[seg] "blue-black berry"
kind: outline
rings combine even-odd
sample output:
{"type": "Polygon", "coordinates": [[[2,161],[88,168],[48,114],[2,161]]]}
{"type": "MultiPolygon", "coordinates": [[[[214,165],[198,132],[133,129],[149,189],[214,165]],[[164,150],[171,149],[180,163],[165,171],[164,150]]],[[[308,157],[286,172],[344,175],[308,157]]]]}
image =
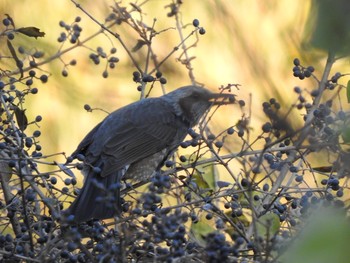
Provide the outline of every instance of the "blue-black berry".
{"type": "Polygon", "coordinates": [[[207,32],[206,31],[203,27],[199,29],[199,34],[203,35],[207,32]]]}
{"type": "Polygon", "coordinates": [[[6,18],[5,19],[4,18],[2,22],[4,26],[9,26],[11,23],[10,19],[6,18]]]}
{"type": "Polygon", "coordinates": [[[300,60],[297,58],[296,57],[293,61],[293,63],[295,66],[299,66],[300,64],[300,60]]]}

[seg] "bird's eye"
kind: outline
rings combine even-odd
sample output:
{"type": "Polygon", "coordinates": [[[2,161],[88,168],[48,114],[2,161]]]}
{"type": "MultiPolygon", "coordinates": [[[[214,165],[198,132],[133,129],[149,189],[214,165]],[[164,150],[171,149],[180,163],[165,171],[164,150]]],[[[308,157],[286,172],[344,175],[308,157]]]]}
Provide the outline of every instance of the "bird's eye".
{"type": "Polygon", "coordinates": [[[200,98],[199,97],[199,94],[195,92],[193,94],[192,92],[192,97],[196,99],[200,98]]]}

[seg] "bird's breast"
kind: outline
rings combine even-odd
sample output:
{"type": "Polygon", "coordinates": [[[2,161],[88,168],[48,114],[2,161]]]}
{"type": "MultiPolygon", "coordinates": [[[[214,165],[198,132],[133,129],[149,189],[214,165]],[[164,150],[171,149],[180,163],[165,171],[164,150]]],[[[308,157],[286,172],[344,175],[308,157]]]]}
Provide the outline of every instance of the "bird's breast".
{"type": "Polygon", "coordinates": [[[169,151],[168,149],[163,149],[163,150],[143,159],[132,164],[131,164],[124,177],[124,179],[129,179],[133,181],[144,181],[150,179],[153,175],[156,170],[166,158],[169,151]]]}

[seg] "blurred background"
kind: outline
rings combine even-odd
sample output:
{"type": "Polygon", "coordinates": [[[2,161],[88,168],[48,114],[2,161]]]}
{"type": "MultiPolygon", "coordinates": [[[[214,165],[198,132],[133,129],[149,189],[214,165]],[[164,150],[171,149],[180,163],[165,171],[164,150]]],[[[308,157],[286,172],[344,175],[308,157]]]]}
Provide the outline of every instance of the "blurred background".
{"type": "MultiPolygon", "coordinates": [[[[293,58],[299,57],[304,66],[313,65],[316,69],[315,74],[321,77],[326,55],[324,53],[309,49],[302,43],[308,36],[304,34],[311,1],[271,0],[267,1],[251,0],[220,0],[184,0],[180,11],[182,22],[185,26],[183,33],[186,37],[194,28],[192,24],[193,19],[198,19],[207,32],[203,35],[193,36],[186,43],[187,47],[196,44],[189,51],[196,81],[216,92],[220,86],[230,83],[240,84],[239,90],[232,89],[247,105],[243,112],[236,106],[221,108],[212,123],[218,130],[236,124],[243,114],[247,116],[251,114],[251,120],[254,125],[252,132],[260,133],[263,121],[262,103],[272,97],[276,98],[282,105],[291,105],[297,101],[297,96],[293,91],[294,85],[311,90],[318,84],[311,79],[302,81],[292,76],[293,58]]],[[[60,152],[71,153],[88,131],[106,116],[106,112],[98,111],[91,113],[84,110],[84,104],[88,104],[93,108],[101,108],[109,112],[139,99],[138,84],[133,81],[132,72],[136,70],[119,42],[112,36],[107,33],[101,34],[58,59],[41,67],[42,72],[50,75],[48,83],[44,84],[37,82],[38,94],[28,97],[26,101],[27,114],[30,121],[40,114],[43,118],[40,127],[43,135],[39,138],[45,155],[60,152]],[[102,47],[108,52],[113,46],[118,49],[116,55],[119,59],[115,69],[109,71],[109,78],[103,78],[102,74],[106,67],[106,63],[94,64],[88,56],[98,47],[102,47]],[[62,71],[73,58],[77,61],[76,66],[67,67],[68,77],[62,76],[62,71]]],[[[60,20],[70,25],[78,15],[82,18],[79,24],[82,28],[80,39],[84,40],[101,29],[70,1],[22,0],[17,1],[3,0],[0,4],[0,14],[8,14],[14,19],[16,27],[35,26],[45,33],[45,37],[36,39],[18,35],[14,41],[27,48],[45,51],[45,59],[73,45],[69,43],[61,44],[57,40],[63,30],[59,25],[60,20]]],[[[168,6],[172,1],[151,0],[142,5],[142,22],[150,26],[156,21],[154,27],[157,31],[165,30],[153,39],[153,47],[159,61],[165,58],[180,42],[175,19],[166,15],[171,11],[168,6]]],[[[191,83],[186,67],[177,60],[182,51],[180,49],[163,64],[161,70],[167,81],[165,88],[166,92],[191,83]]],[[[108,0],[78,1],[85,10],[102,23],[110,12],[114,2],[108,0]]],[[[113,27],[130,49],[136,45],[139,36],[125,26],[113,27]]],[[[145,69],[146,48],[133,53],[141,68],[145,69]]],[[[348,59],[336,64],[335,70],[349,71],[348,59]]],[[[159,84],[152,89],[151,97],[163,94],[159,84]]],[[[302,121],[302,114],[295,114],[292,125],[298,126],[302,121]]],[[[0,63],[1,68],[10,62],[3,59],[0,63]]],[[[132,8],[128,1],[122,1],[122,5],[132,8]]],[[[0,43],[0,51],[7,48],[5,43],[0,43]]],[[[135,20],[141,20],[141,16],[135,11],[135,20]]],[[[28,129],[38,129],[32,126],[28,129]]]]}

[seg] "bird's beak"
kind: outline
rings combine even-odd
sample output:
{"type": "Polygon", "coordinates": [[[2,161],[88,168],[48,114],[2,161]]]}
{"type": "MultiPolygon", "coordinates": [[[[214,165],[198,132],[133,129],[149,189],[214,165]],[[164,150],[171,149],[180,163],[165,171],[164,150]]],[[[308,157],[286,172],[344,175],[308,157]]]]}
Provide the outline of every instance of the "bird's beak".
{"type": "Polygon", "coordinates": [[[208,101],[212,103],[214,105],[222,105],[231,104],[235,103],[235,96],[232,94],[216,93],[212,93],[210,96],[208,101]]]}

